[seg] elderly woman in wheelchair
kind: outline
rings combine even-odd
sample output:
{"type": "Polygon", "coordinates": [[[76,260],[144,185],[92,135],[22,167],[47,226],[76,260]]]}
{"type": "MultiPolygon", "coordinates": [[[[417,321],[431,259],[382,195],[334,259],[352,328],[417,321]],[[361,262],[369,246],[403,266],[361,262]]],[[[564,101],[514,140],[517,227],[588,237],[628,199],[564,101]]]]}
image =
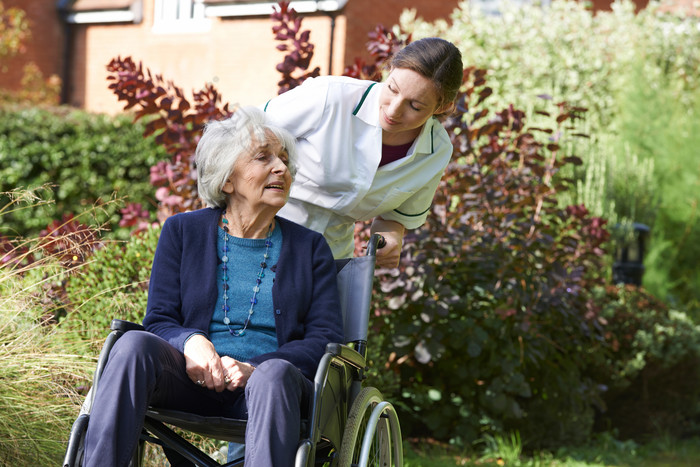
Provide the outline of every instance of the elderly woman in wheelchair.
{"type": "MultiPolygon", "coordinates": [[[[165,221],[153,262],[144,331],[127,331],[113,346],[96,391],[85,438],[84,466],[127,466],[137,445],[148,406],[180,410],[202,415],[247,419],[245,464],[255,466],[292,466],[299,439],[301,419],[308,409],[315,371],[328,343],[344,341],[336,280],[336,268],[330,249],[321,235],[275,215],[286,202],[294,174],[295,140],[283,129],[266,124],[264,114],[255,108],[241,108],[227,120],[208,123],[196,151],[198,190],[207,208],[173,216],[165,221]]],[[[166,452],[174,464],[181,460],[175,452],[166,452]]]]}

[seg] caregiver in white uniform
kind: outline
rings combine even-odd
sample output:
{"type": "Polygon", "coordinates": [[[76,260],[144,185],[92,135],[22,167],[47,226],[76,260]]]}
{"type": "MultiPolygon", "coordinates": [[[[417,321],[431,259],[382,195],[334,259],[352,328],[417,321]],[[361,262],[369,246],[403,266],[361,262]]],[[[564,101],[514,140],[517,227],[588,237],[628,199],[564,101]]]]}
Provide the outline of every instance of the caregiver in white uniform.
{"type": "Polygon", "coordinates": [[[453,149],[447,133],[436,117],[453,110],[456,96],[462,82],[463,70],[460,52],[452,43],[438,38],[427,38],[409,44],[393,57],[389,74],[383,83],[333,76],[308,79],[301,85],[269,101],[264,107],[272,122],[287,129],[297,138],[298,162],[297,173],[288,202],[278,214],[324,234],[336,258],[353,257],[355,222],[373,219],[371,232],[382,233],[388,244],[378,252],[377,263],[382,267],[397,267],[405,229],[417,228],[425,222],[440,179],[451,157],[453,149]]]}

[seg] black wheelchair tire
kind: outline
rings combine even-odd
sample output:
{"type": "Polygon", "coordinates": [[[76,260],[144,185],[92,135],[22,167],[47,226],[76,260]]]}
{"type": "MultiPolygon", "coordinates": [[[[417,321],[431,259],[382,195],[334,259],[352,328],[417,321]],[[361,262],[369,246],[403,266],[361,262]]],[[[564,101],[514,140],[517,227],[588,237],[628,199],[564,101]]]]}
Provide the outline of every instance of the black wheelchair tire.
{"type": "Polygon", "coordinates": [[[127,467],[143,467],[145,464],[145,441],[140,439],[133,453],[132,452],[132,457],[127,467]]]}
{"type": "Polygon", "coordinates": [[[381,394],[376,388],[368,387],[362,389],[353,403],[346,424],[339,455],[339,467],[361,466],[365,465],[375,467],[400,467],[402,463],[402,450],[400,429],[398,423],[398,418],[391,404],[385,403],[381,394]],[[371,444],[367,460],[361,457],[364,436],[371,427],[374,409],[380,404],[384,404],[384,408],[376,421],[374,431],[371,435],[371,444]]]}
{"type": "Polygon", "coordinates": [[[63,463],[63,467],[78,467],[82,466],[84,454],[84,444],[87,427],[89,420],[89,414],[81,414],[73,424],[66,452],[66,455],[63,463]]]}

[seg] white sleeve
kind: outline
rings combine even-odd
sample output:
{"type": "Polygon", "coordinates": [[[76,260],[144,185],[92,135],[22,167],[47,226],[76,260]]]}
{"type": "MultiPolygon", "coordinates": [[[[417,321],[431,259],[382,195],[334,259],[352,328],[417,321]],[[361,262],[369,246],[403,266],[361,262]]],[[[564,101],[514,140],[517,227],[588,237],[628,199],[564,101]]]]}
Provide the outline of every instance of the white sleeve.
{"type": "Polygon", "coordinates": [[[329,85],[328,80],[319,77],[307,79],[299,86],[271,99],[261,107],[269,117],[272,123],[286,129],[297,138],[302,138],[307,134],[314,131],[318,128],[323,117],[327,98],[329,85]]]}
{"type": "Polygon", "coordinates": [[[406,200],[399,206],[392,210],[381,214],[381,217],[386,220],[396,221],[408,229],[418,228],[425,223],[437,189],[441,179],[453,153],[453,147],[446,133],[443,129],[444,136],[436,140],[436,146],[434,152],[427,157],[436,162],[434,167],[435,173],[433,177],[416,191],[411,197],[406,200]]]}
{"type": "Polygon", "coordinates": [[[425,223],[436,191],[443,174],[443,172],[439,172],[431,180],[418,191],[396,208],[380,215],[383,219],[398,222],[408,229],[414,229],[419,227],[425,223]]]}

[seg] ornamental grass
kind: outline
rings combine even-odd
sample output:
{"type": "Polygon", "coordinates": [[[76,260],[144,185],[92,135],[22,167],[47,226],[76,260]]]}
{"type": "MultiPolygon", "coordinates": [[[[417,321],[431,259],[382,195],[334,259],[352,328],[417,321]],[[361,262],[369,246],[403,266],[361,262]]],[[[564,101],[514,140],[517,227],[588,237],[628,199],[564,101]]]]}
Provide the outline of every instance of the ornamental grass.
{"type": "MultiPolygon", "coordinates": [[[[58,308],[51,296],[49,284],[66,273],[72,267],[61,262],[57,255],[48,253],[41,246],[41,240],[10,239],[4,234],[0,239],[0,464],[22,466],[57,465],[63,456],[71,425],[77,414],[82,400],[79,391],[88,379],[95,364],[95,359],[82,356],[80,343],[71,342],[63,337],[61,328],[54,323],[58,308]]],[[[27,193],[1,193],[3,201],[9,200],[0,209],[0,226],[3,214],[9,212],[28,200],[27,193]]]]}

